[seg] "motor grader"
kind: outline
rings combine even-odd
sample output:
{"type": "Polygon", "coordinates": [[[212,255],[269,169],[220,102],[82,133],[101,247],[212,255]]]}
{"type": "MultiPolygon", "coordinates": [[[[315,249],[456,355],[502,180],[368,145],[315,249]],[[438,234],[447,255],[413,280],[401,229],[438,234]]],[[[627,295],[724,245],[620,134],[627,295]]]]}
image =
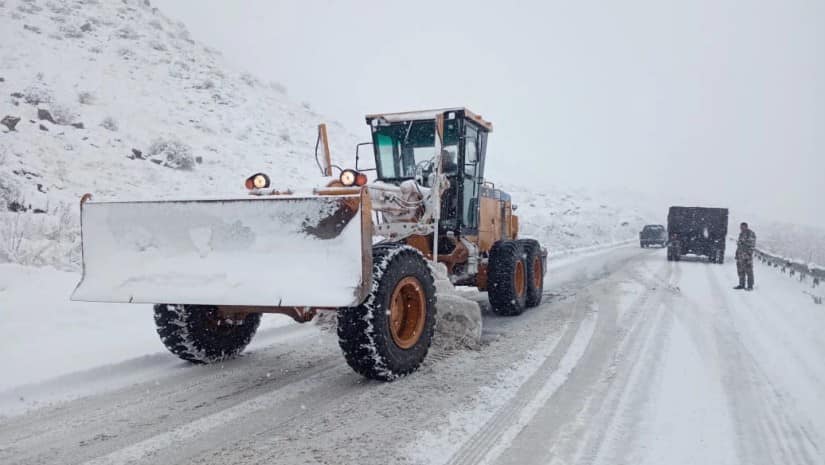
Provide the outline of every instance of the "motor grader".
{"type": "Polygon", "coordinates": [[[349,365],[365,377],[388,381],[415,371],[428,353],[436,322],[436,295],[433,272],[442,263],[453,284],[473,286],[488,293],[492,310],[501,315],[516,315],[541,302],[547,254],[536,240],[519,238],[518,221],[511,198],[484,178],[487,139],[493,125],[464,107],[416,112],[375,114],[366,117],[372,136],[373,151],[375,164],[364,168],[357,149],[354,169],[340,169],[335,179],[324,125],[320,125],[315,157],[325,177],[320,185],[305,192],[284,191],[270,185],[269,177],[261,172],[245,179],[249,195],[235,198],[146,201],[94,201],[89,193],[81,199],[83,276],[72,296],[73,300],[153,304],[157,330],[166,348],[189,362],[210,363],[238,355],[252,339],[263,313],[282,313],[304,323],[321,311],[336,311],[340,346],[349,365]],[[322,141],[323,155],[320,161],[317,148],[322,141]]]}

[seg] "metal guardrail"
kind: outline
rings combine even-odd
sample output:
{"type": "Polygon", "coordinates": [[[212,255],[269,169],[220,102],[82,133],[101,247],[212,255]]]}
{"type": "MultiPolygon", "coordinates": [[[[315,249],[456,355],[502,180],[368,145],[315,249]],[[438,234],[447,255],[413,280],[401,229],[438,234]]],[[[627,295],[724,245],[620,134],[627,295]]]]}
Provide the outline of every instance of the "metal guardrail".
{"type": "Polygon", "coordinates": [[[759,249],[755,249],[754,254],[757,260],[769,266],[779,269],[782,273],[786,273],[791,277],[798,277],[800,282],[806,282],[809,278],[813,287],[817,287],[825,281],[825,267],[806,263],[788,258],[759,249]]]}

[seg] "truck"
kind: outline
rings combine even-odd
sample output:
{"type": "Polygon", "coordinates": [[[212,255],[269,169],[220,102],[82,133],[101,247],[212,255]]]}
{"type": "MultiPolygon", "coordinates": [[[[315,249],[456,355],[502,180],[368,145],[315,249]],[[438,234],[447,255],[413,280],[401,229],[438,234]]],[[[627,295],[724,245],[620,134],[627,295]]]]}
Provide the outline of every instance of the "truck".
{"type": "Polygon", "coordinates": [[[255,333],[263,313],[284,313],[299,322],[311,321],[319,312],[336,312],[338,341],[345,359],[354,371],[368,378],[390,381],[414,372],[425,358],[434,334],[437,305],[433,269],[442,266],[452,283],[486,291],[493,311],[509,317],[541,304],[548,252],[537,240],[521,237],[516,207],[510,196],[487,179],[485,169],[487,142],[493,124],[464,107],[365,116],[373,140],[356,146],[354,167],[345,169],[332,164],[325,124],[319,126],[315,157],[323,177],[317,186],[294,192],[273,186],[267,173],[255,173],[243,181],[249,195],[225,198],[136,201],[97,201],[88,193],[81,198],[81,218],[83,277],[72,295],[73,300],[153,304],[156,329],[167,350],[192,363],[211,363],[235,357],[243,351],[255,333]],[[375,167],[360,167],[358,148],[372,145],[375,167]]]}
{"type": "Polygon", "coordinates": [[[727,234],[729,213],[727,208],[686,207],[678,206],[673,206],[669,208],[668,223],[667,261],[678,261],[685,255],[690,254],[707,257],[710,263],[723,264],[725,257],[725,243],[727,234]]]}

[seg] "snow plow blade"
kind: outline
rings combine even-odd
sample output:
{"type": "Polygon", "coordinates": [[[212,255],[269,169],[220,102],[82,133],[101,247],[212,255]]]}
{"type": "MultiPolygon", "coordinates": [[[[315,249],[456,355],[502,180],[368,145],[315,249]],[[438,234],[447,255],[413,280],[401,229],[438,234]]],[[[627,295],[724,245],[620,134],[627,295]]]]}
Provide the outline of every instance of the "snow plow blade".
{"type": "Polygon", "coordinates": [[[371,271],[371,210],[367,191],[352,195],[296,197],[290,196],[268,196],[213,200],[108,202],[81,201],[83,276],[72,296],[72,300],[105,302],[195,304],[210,305],[331,308],[358,305],[365,298],[371,271]]]}

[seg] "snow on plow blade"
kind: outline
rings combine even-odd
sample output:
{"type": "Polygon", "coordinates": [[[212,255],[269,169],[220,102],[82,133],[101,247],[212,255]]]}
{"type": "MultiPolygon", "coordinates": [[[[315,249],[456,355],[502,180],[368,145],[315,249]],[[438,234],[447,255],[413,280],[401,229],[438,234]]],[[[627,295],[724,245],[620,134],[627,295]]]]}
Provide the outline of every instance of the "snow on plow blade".
{"type": "Polygon", "coordinates": [[[371,265],[371,228],[369,198],[363,190],[360,195],[298,197],[271,196],[220,200],[109,202],[84,201],[81,207],[83,277],[72,296],[72,300],[114,302],[194,304],[244,306],[323,307],[353,306],[361,302],[367,291],[363,278],[368,278],[371,265]]]}

